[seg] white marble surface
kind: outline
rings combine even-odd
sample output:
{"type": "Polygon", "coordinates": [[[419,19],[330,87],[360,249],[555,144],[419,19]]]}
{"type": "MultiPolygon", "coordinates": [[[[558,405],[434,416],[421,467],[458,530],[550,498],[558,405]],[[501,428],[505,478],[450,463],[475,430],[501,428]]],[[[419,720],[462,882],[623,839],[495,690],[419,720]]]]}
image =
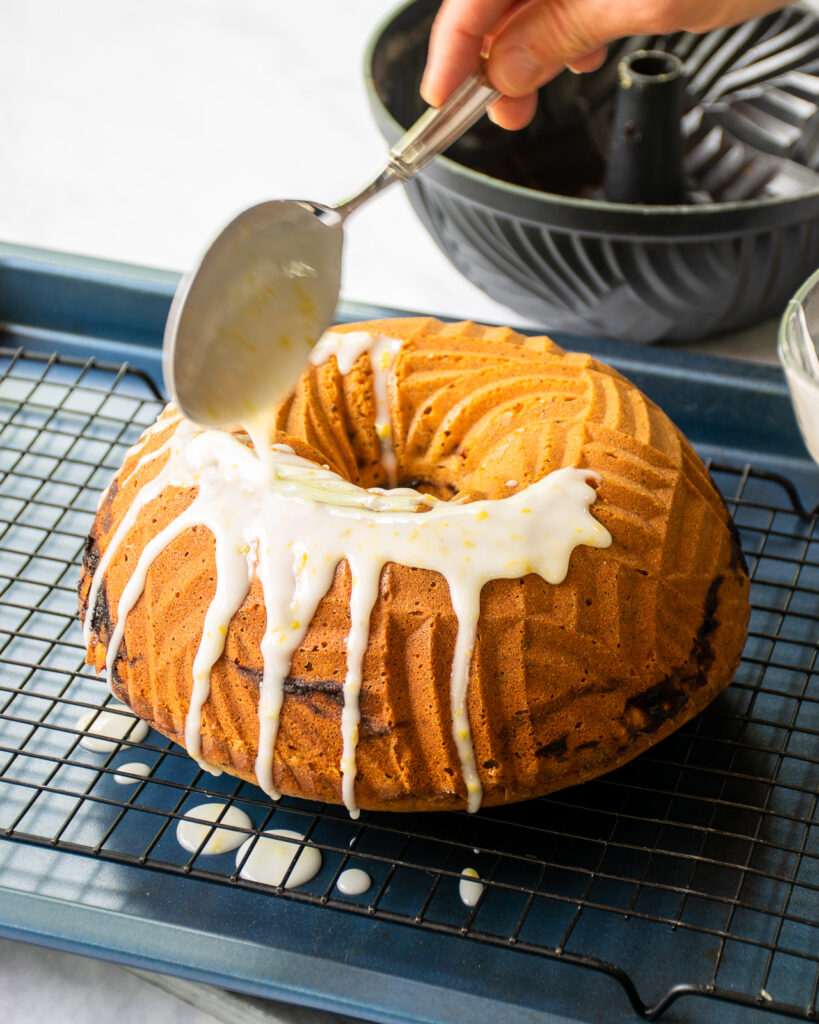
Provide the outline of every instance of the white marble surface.
{"type": "MultiPolygon", "coordinates": [[[[361,71],[362,52],[369,33],[392,5],[384,0],[298,0],[70,0],[2,0],[0,7],[0,97],[0,239],[162,267],[185,269],[216,229],[238,209],[267,197],[290,196],[335,201],[352,191],[378,169],[386,148],[369,114],[361,71]]],[[[359,301],[486,320],[525,323],[522,318],[487,298],[452,269],[417,221],[401,191],[396,189],[365,208],[348,223],[343,296],[359,301]]],[[[0,989],[15,996],[4,1002],[6,1024],[46,1020],[54,1024],[91,1020],[192,1024],[215,1019],[117,968],[3,941],[0,945],[0,989]]],[[[768,323],[727,341],[700,343],[697,348],[771,361],[775,325],[768,323]]]]}
{"type": "Polygon", "coordinates": [[[7,997],[4,1015],[9,1022],[24,1024],[62,1024],[66,1022],[109,1022],[154,1021],[158,1024],[212,1024],[216,1018],[179,1000],[119,967],[57,951],[41,949],[7,940],[0,940],[0,984],[7,997]]]}

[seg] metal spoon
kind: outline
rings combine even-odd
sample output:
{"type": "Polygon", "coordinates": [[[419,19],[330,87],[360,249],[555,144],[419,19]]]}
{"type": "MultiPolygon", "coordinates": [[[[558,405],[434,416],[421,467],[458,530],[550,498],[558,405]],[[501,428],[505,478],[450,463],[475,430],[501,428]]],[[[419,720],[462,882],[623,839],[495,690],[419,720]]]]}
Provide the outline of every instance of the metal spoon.
{"type": "Polygon", "coordinates": [[[344,219],[354,210],[395,181],[406,181],[474,124],[500,95],[479,73],[468,78],[439,109],[428,109],[390,151],[388,164],[372,182],[336,207],[309,201],[268,201],[247,209],[225,227],[204,253],[197,266],[181,280],[168,315],[163,346],[163,372],[170,397],[187,417],[205,427],[227,427],[256,420],[294,385],[304,366],[309,349],[330,324],[339,296],[344,219]]]}

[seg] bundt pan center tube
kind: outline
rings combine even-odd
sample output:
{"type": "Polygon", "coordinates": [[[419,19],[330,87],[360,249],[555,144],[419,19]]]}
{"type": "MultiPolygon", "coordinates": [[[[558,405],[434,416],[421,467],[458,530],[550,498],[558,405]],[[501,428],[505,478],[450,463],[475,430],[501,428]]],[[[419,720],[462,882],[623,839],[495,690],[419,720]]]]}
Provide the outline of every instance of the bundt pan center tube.
{"type": "Polygon", "coordinates": [[[320,342],[298,386],[276,409],[276,445],[262,461],[244,434],[197,429],[170,406],[132,449],[103,497],[86,548],[79,594],[90,663],[107,671],[113,693],[161,732],[182,744],[205,765],[257,782],[273,797],[281,793],[374,810],[476,809],[544,794],[617,768],[692,717],[731,681],[743,649],[748,613],[748,577],[728,512],[698,456],[666,416],[618,373],[588,356],[565,353],[547,338],[525,338],[508,329],[413,318],[334,327],[320,342]]]}
{"type": "Polygon", "coordinates": [[[683,64],[676,56],[658,51],[640,50],[623,58],[618,66],[619,82],[605,181],[605,197],[612,202],[655,204],[676,204],[683,200],[681,120],[682,115],[681,96],[683,64]]]}

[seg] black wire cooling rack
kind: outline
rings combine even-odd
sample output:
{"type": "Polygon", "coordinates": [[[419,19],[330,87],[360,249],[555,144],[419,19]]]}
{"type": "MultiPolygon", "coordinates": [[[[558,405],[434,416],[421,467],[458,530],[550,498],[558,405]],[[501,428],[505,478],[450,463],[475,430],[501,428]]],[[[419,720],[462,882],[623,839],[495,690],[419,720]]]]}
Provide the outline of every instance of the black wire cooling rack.
{"type": "Polygon", "coordinates": [[[539,955],[605,972],[621,983],[637,1014],[656,1019],[681,995],[699,995],[807,1019],[816,1018],[819,983],[819,540],[816,512],[806,513],[789,481],[770,473],[718,464],[710,468],[737,522],[753,582],[750,636],[736,680],[703,714],[629,765],[597,781],[521,805],[469,815],[392,815],[365,813],[353,823],[340,808],[285,799],[273,806],[256,788],[228,777],[211,778],[173,744],[152,732],[145,741],[97,754],[82,747],[79,717],[112,701],[87,666],[76,611],[76,585],[82,548],[101,491],[124,454],[162,405],[151,379],[125,367],[0,348],[0,837],[261,892],[539,955]],[[296,829],[323,852],[322,870],[298,889],[266,888],[239,878],[233,856],[185,852],[175,839],[175,822],[194,806],[213,798],[246,811],[253,823],[249,837],[271,827],[296,829]],[[363,866],[374,885],[362,896],[342,896],[334,885],[342,869],[363,866]],[[459,871],[469,864],[486,883],[478,905],[467,909],[458,898],[459,871]],[[123,764],[136,759],[150,765],[150,776],[124,788],[112,778],[123,764]]]}

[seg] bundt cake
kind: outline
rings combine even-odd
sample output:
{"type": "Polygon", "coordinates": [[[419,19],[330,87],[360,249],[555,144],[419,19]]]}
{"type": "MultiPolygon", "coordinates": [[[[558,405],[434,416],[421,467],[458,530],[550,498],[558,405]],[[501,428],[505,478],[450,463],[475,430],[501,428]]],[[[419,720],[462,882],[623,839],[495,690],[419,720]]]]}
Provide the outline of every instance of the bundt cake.
{"type": "Polygon", "coordinates": [[[729,513],[698,456],[665,414],[620,374],[586,355],[567,354],[546,337],[526,338],[508,329],[409,317],[335,327],[320,340],[297,387],[275,410],[275,433],[260,460],[247,433],[199,430],[169,406],[130,452],[102,498],[85,550],[79,596],[90,663],[107,671],[112,692],[152,726],[181,744],[205,766],[258,782],[273,798],[282,793],[376,810],[475,809],[547,793],[617,768],[691,718],[731,681],[743,648],[749,612],[747,572],[729,513]]]}

